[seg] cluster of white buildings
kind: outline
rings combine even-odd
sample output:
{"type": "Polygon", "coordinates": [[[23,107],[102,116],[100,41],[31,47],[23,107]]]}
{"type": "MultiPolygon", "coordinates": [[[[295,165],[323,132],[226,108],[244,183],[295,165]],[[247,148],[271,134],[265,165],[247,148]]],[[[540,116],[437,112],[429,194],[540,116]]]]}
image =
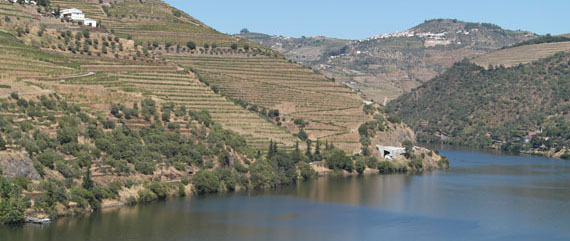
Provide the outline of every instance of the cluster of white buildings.
{"type": "Polygon", "coordinates": [[[438,33],[434,33],[428,32],[417,33],[413,31],[406,30],[406,31],[399,32],[395,33],[385,33],[368,38],[361,40],[358,41],[362,42],[371,40],[382,39],[400,37],[410,37],[431,38],[444,38],[447,34],[447,32],[438,33]]]}
{"type": "MultiPolygon", "coordinates": [[[[24,0],[24,4],[35,5],[36,5],[38,4],[34,1],[30,0],[24,0]]],[[[5,1],[13,3],[15,3],[18,1],[16,0],[5,0],[5,1]]]]}
{"type": "Polygon", "coordinates": [[[89,18],[86,18],[84,13],[80,10],[76,8],[72,8],[70,9],[64,9],[60,11],[60,18],[64,19],[68,19],[76,21],[82,21],[85,26],[96,27],[97,25],[97,21],[89,18]]]}
{"type": "MultiPolygon", "coordinates": [[[[358,40],[358,42],[363,42],[380,39],[394,38],[407,37],[417,37],[425,39],[425,46],[430,47],[438,45],[449,45],[453,42],[445,37],[449,34],[447,32],[435,33],[427,32],[423,32],[417,33],[413,31],[406,30],[401,32],[393,33],[386,33],[374,36],[366,39],[358,40]]],[[[470,33],[465,31],[460,33],[467,35],[470,33]]],[[[457,44],[461,44],[459,41],[457,44]]]]}

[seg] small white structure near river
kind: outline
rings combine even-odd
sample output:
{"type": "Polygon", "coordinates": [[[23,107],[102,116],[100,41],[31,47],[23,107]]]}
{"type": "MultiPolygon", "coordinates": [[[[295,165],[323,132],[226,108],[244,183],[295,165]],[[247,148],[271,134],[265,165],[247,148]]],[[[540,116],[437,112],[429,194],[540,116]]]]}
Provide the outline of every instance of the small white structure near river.
{"type": "Polygon", "coordinates": [[[380,154],[382,158],[392,160],[399,158],[397,157],[405,153],[405,149],[404,147],[384,146],[377,145],[376,147],[380,154]]]}

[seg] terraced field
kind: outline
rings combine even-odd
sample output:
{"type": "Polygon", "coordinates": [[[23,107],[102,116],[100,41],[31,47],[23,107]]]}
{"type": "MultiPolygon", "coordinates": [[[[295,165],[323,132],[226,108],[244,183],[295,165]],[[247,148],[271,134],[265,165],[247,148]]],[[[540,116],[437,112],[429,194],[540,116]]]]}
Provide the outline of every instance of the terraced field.
{"type": "Polygon", "coordinates": [[[358,126],[367,118],[362,111],[362,103],[359,97],[349,89],[344,86],[327,79],[322,75],[313,72],[282,59],[262,57],[194,56],[168,56],[167,58],[181,66],[189,68],[198,73],[202,80],[217,88],[225,95],[264,107],[279,109],[286,120],[301,119],[311,122],[309,126],[305,129],[311,139],[327,140],[333,142],[347,150],[357,151],[360,147],[359,138],[357,130],[358,126]]]}
{"type": "MultiPolygon", "coordinates": [[[[142,65],[138,71],[124,72],[99,72],[92,75],[79,78],[66,79],[65,84],[86,85],[102,85],[106,88],[132,92],[139,92],[163,101],[163,103],[172,103],[185,106],[190,110],[207,110],[215,122],[220,124],[225,128],[235,131],[245,136],[248,144],[262,151],[266,150],[270,140],[277,141],[282,147],[287,146],[291,148],[297,139],[283,128],[275,126],[271,123],[261,118],[257,114],[244,109],[211,90],[210,88],[188,74],[184,72],[166,71],[156,71],[152,65],[148,70],[142,65]]],[[[180,122],[182,127],[186,122],[180,122]]]]}
{"type": "Polygon", "coordinates": [[[42,52],[34,48],[25,45],[18,41],[14,36],[0,31],[0,72],[2,78],[13,77],[30,77],[53,76],[77,73],[79,70],[66,66],[68,62],[64,57],[50,55],[42,52]]]}
{"type": "Polygon", "coordinates": [[[12,18],[31,20],[39,20],[39,17],[32,13],[25,11],[25,8],[22,7],[17,4],[13,4],[6,2],[2,1],[1,3],[0,1],[0,12],[1,20],[4,21],[5,17],[12,18]]]}
{"type": "Polygon", "coordinates": [[[487,67],[490,65],[497,66],[502,65],[506,67],[527,63],[551,56],[558,52],[563,52],[570,51],[570,42],[559,42],[557,43],[548,43],[532,45],[528,45],[512,48],[504,49],[492,52],[474,59],[472,62],[483,67],[487,67]]]}
{"type": "Polygon", "coordinates": [[[300,130],[292,123],[298,118],[309,122],[305,129],[311,140],[327,140],[346,150],[357,152],[360,148],[358,126],[370,118],[363,114],[361,98],[350,89],[312,71],[277,57],[273,54],[261,55],[256,44],[233,36],[222,34],[161,1],[117,1],[111,4],[92,0],[73,1],[69,0],[53,0],[51,5],[63,8],[77,8],[85,12],[86,16],[100,21],[107,30],[123,38],[131,37],[147,50],[152,48],[154,56],[147,61],[124,60],[65,53],[65,57],[51,53],[36,51],[22,45],[14,44],[0,50],[0,55],[10,57],[0,60],[2,71],[15,76],[37,77],[57,92],[66,90],[72,95],[79,96],[81,91],[95,91],[86,95],[88,105],[98,103],[103,108],[116,97],[116,101],[123,101],[131,96],[150,96],[165,102],[171,102],[195,110],[208,110],[216,122],[247,137],[248,144],[265,151],[271,139],[291,148],[298,139],[294,135],[300,130]],[[280,118],[275,124],[256,113],[234,103],[235,98],[269,109],[277,109],[281,113],[280,118]],[[184,52],[175,54],[161,51],[167,42],[185,47],[187,41],[193,41],[200,50],[211,49],[207,51],[184,52]],[[193,70],[203,82],[185,72],[179,66],[193,70]],[[31,52],[21,58],[17,58],[21,48],[31,52]],[[200,48],[207,43],[212,46],[216,42],[216,48],[200,48]],[[99,93],[111,96],[98,98],[99,93]],[[164,64],[163,58],[172,65],[164,64]],[[239,43],[237,49],[231,44],[239,43]]]}
{"type": "Polygon", "coordinates": [[[85,12],[86,16],[100,21],[104,27],[114,32],[119,36],[125,38],[130,35],[136,40],[147,42],[155,42],[163,43],[167,42],[184,44],[188,41],[194,41],[199,47],[206,43],[216,43],[221,47],[229,47],[233,43],[238,42],[238,39],[232,36],[222,34],[198,21],[185,13],[179,12],[180,16],[178,17],[174,15],[174,11],[178,11],[161,1],[146,1],[142,3],[135,1],[117,2],[108,7],[109,17],[103,9],[104,4],[100,4],[95,0],[74,1],[64,0],[53,0],[52,5],[59,5],[63,8],[77,8],[85,12]]]}

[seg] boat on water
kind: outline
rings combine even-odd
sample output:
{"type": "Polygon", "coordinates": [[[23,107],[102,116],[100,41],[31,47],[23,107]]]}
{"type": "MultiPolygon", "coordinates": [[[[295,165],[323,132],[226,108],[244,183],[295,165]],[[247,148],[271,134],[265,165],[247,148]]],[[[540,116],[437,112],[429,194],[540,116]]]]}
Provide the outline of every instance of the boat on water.
{"type": "Polygon", "coordinates": [[[51,219],[47,218],[39,218],[27,217],[25,220],[26,223],[41,224],[47,224],[51,223],[51,219]]]}

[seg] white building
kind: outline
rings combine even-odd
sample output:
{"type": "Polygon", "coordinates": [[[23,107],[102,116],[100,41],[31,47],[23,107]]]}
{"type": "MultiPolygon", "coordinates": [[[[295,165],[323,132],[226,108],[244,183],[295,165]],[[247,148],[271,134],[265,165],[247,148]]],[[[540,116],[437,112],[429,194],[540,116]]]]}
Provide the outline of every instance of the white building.
{"type": "Polygon", "coordinates": [[[91,18],[86,18],[83,20],[84,24],[84,25],[92,27],[96,27],[97,25],[97,24],[96,20],[90,19],[91,18]]]}
{"type": "Polygon", "coordinates": [[[86,18],[84,13],[80,10],[75,8],[70,8],[72,9],[67,9],[61,10],[60,14],[60,18],[64,18],[76,21],[82,21],[85,26],[96,27],[97,25],[97,21],[89,18],[86,18]]]}
{"type": "Polygon", "coordinates": [[[85,16],[83,12],[81,10],[74,8],[70,8],[72,9],[65,9],[61,10],[60,14],[60,18],[65,18],[78,21],[83,21],[85,20],[85,16]]]}
{"type": "Polygon", "coordinates": [[[390,160],[397,159],[398,156],[404,154],[405,152],[405,148],[403,147],[383,146],[377,145],[376,147],[377,149],[380,153],[381,157],[385,158],[390,160]]]}

